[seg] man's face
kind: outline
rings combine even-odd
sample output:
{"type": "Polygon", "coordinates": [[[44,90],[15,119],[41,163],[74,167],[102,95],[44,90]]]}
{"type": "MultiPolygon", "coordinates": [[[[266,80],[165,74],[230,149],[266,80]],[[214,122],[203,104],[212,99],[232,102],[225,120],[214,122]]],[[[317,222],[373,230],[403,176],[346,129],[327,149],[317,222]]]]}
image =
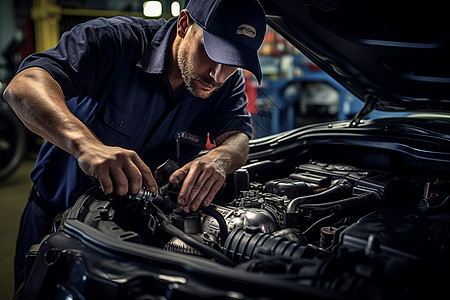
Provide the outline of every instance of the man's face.
{"type": "Polygon", "coordinates": [[[204,47],[203,40],[203,31],[198,25],[194,24],[189,27],[185,37],[182,41],[178,50],[177,57],[177,61],[182,77],[187,88],[194,96],[202,98],[207,98],[216,90],[221,87],[225,81],[237,68],[216,63],[209,58],[204,47]]]}

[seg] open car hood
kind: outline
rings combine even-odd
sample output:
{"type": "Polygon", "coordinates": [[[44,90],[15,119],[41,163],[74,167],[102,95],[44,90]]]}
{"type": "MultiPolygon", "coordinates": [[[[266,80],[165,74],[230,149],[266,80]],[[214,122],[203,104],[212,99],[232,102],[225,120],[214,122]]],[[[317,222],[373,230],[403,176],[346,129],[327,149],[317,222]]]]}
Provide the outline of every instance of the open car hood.
{"type": "Polygon", "coordinates": [[[369,2],[365,1],[319,0],[259,0],[266,12],[268,24],[281,34],[315,63],[363,101],[370,101],[375,109],[386,111],[450,111],[450,19],[442,3],[437,1],[419,2],[386,0],[369,2]]]}
{"type": "MultiPolygon", "coordinates": [[[[347,120],[307,125],[288,131],[251,140],[247,162],[235,172],[229,174],[210,206],[186,213],[177,207],[179,187],[167,181],[175,167],[169,160],[155,171],[159,189],[156,194],[143,187],[137,195],[104,194],[98,185],[82,195],[72,207],[57,216],[48,236],[29,250],[26,263],[25,281],[13,300],[53,299],[96,300],[193,299],[216,300],[229,299],[250,300],[309,299],[332,300],[351,299],[388,300],[439,299],[447,293],[450,281],[450,118],[404,117],[369,119],[356,126],[358,114],[348,127],[347,120]]],[[[448,51],[449,21],[442,18],[445,10],[438,6],[394,6],[384,0],[376,4],[348,1],[260,0],[266,11],[269,24],[318,65],[367,103],[361,115],[373,108],[388,110],[444,111],[450,109],[450,73],[448,51]]]]}

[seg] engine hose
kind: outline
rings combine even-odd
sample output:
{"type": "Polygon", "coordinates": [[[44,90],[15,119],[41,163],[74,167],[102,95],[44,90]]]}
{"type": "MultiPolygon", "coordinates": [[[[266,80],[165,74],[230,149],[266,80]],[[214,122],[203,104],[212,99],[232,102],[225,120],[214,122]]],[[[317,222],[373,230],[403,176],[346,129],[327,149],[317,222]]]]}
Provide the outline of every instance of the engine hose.
{"type": "Polygon", "coordinates": [[[190,245],[196,249],[202,252],[219,263],[230,266],[234,266],[234,262],[221,253],[214,249],[202,243],[188,234],[185,233],[181,230],[174,226],[166,216],[159,208],[152,204],[152,205],[155,210],[156,214],[159,219],[161,225],[167,233],[177,237],[186,243],[190,245]]]}
{"type": "Polygon", "coordinates": [[[299,205],[306,203],[322,203],[331,199],[341,199],[350,195],[351,195],[353,186],[346,180],[340,180],[328,189],[320,193],[316,194],[298,197],[294,199],[288,204],[287,209],[287,213],[294,213],[299,205]]]}
{"type": "Polygon", "coordinates": [[[380,196],[377,192],[366,192],[359,195],[353,197],[335,201],[327,203],[311,204],[309,203],[301,204],[297,207],[300,209],[327,210],[333,210],[334,215],[345,216],[349,216],[355,214],[360,214],[366,211],[370,211],[381,206],[382,200],[380,196]]]}
{"type": "Polygon", "coordinates": [[[262,232],[260,229],[254,226],[250,226],[244,228],[240,227],[232,231],[228,237],[223,250],[225,254],[237,264],[250,260],[259,254],[267,256],[276,256],[280,255],[295,258],[300,258],[305,250],[306,246],[297,243],[280,236],[275,236],[271,234],[262,232]]]}
{"type": "Polygon", "coordinates": [[[220,235],[220,243],[222,246],[225,242],[227,238],[228,234],[227,225],[225,220],[223,216],[214,208],[210,206],[206,207],[202,207],[201,210],[206,214],[212,217],[217,221],[219,225],[220,235]]]}

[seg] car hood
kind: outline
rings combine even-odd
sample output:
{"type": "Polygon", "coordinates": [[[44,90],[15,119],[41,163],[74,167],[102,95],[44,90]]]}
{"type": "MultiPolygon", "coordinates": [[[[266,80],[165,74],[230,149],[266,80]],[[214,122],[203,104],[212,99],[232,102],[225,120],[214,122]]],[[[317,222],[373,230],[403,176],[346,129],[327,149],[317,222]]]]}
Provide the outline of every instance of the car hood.
{"type": "Polygon", "coordinates": [[[450,111],[450,19],[442,1],[421,2],[401,1],[375,1],[281,0],[259,0],[266,12],[268,24],[280,33],[310,59],[359,98],[371,104],[372,108],[384,111],[450,111]]]}

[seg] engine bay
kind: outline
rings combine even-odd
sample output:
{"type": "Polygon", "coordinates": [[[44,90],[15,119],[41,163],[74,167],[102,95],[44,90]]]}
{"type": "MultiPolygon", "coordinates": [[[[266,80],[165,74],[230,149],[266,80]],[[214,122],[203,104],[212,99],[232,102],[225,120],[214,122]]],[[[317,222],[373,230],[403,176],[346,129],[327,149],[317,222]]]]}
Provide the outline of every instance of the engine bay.
{"type": "Polygon", "coordinates": [[[120,196],[104,195],[98,187],[88,191],[79,201],[77,219],[118,240],[150,246],[185,255],[200,257],[247,272],[279,277],[296,284],[345,294],[371,298],[382,299],[409,299],[420,293],[438,291],[449,282],[449,269],[441,266],[449,263],[448,254],[450,243],[450,214],[448,210],[450,183],[444,179],[429,177],[418,177],[413,174],[394,175],[380,170],[361,168],[350,165],[311,161],[295,166],[295,171],[282,178],[274,178],[263,182],[251,181],[247,169],[240,169],[227,179],[225,185],[227,193],[219,193],[212,205],[187,214],[176,206],[177,188],[167,182],[158,193],[150,193],[145,187],[136,195],[120,196]],[[422,289],[425,283],[432,289],[422,289]]]}

